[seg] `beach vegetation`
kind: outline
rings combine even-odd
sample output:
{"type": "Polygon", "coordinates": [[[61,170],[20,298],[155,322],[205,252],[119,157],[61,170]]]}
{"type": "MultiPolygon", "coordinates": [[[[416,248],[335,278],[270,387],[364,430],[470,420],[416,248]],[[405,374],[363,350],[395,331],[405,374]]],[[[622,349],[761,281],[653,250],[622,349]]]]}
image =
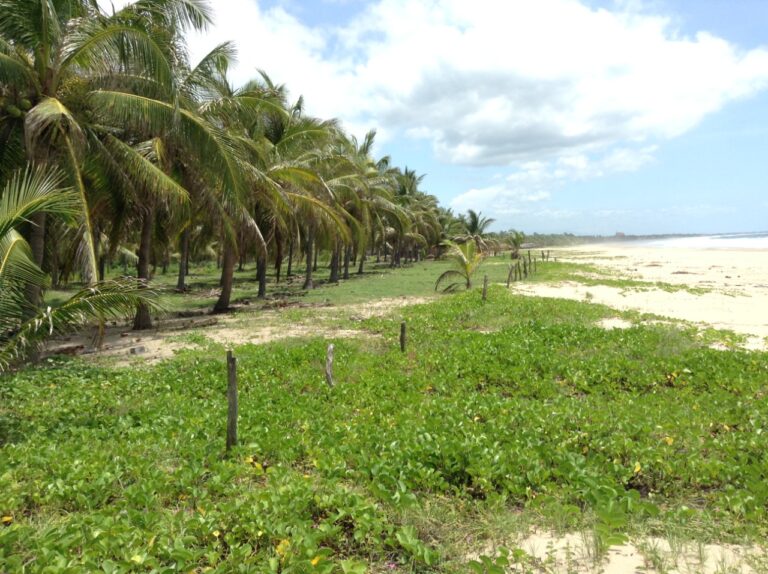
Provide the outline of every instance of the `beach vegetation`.
{"type": "Polygon", "coordinates": [[[467,572],[470,555],[498,556],[495,548],[508,547],[512,559],[525,560],[516,549],[531,527],[588,532],[597,565],[609,545],[637,534],[673,532],[684,540],[757,541],[765,539],[768,492],[762,485],[765,444],[763,382],[768,374],[764,352],[712,351],[687,327],[651,324],[607,332],[595,323],[615,312],[603,306],[572,301],[518,297],[493,284],[484,305],[477,289],[357,322],[361,337],[336,339],[336,387],[328,389],[321,368],[328,339],[313,337],[236,348],[240,369],[240,443],[228,458],[223,456],[226,410],[224,348],[216,343],[194,348],[156,366],[128,369],[97,366],[81,359],[53,359],[2,381],[0,513],[8,518],[0,529],[0,567],[8,571],[87,570],[108,565],[113,571],[252,568],[266,572],[307,571],[322,566],[327,572],[394,570],[421,572],[467,572]],[[409,325],[409,351],[402,354],[396,342],[402,319],[409,325]]]}

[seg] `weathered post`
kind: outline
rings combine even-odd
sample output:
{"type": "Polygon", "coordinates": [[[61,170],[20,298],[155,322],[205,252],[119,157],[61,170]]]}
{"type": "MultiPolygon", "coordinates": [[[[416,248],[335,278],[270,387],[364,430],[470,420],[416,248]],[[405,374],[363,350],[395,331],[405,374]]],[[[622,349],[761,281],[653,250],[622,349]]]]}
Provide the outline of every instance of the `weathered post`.
{"type": "Polygon", "coordinates": [[[533,260],[533,272],[536,273],[537,271],[537,260],[535,257],[533,260]]]}
{"type": "Polygon", "coordinates": [[[484,277],[482,295],[482,301],[486,301],[487,297],[488,279],[487,273],[484,277]]]}
{"type": "Polygon", "coordinates": [[[406,350],[406,323],[407,322],[403,321],[400,326],[400,346],[401,352],[405,352],[406,350]]]}
{"type": "Polygon", "coordinates": [[[547,250],[547,255],[546,260],[549,261],[550,255],[550,250],[547,250]]]}
{"type": "Polygon", "coordinates": [[[227,391],[228,407],[227,424],[226,447],[227,452],[237,444],[238,403],[237,374],[237,361],[231,350],[227,350],[227,364],[228,384],[227,391]]]}
{"type": "Polygon", "coordinates": [[[528,263],[524,257],[523,259],[522,266],[523,270],[524,278],[527,278],[528,276],[528,263]]]}
{"type": "Polygon", "coordinates": [[[327,351],[325,371],[326,381],[329,387],[329,388],[333,388],[334,384],[333,377],[333,368],[334,348],[334,344],[329,344],[327,351]]]}
{"type": "Polygon", "coordinates": [[[532,260],[531,252],[532,251],[528,250],[528,266],[530,269],[532,260]]]}

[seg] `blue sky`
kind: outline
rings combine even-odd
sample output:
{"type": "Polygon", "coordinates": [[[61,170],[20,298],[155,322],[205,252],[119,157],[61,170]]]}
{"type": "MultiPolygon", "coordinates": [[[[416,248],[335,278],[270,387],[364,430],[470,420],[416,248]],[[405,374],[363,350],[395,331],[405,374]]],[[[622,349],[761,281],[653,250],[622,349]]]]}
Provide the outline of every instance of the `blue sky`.
{"type": "Polygon", "coordinates": [[[241,51],[232,79],[240,83],[263,67],[276,82],[286,83],[293,96],[304,94],[309,114],[339,118],[350,131],[361,136],[368,128],[378,129],[377,153],[390,155],[396,164],[427,174],[423,187],[457,212],[471,207],[497,219],[496,229],[515,228],[530,232],[614,233],[729,232],[768,230],[768,26],[768,1],[762,0],[346,0],[216,0],[216,26],[204,36],[189,39],[194,54],[201,55],[218,42],[231,38],[241,51]]]}

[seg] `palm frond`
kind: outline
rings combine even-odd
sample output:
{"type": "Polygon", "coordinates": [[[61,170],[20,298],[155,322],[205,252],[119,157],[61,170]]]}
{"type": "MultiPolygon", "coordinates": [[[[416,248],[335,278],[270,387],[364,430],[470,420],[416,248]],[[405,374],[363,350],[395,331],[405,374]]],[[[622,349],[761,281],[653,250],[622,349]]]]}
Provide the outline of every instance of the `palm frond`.
{"type": "Polygon", "coordinates": [[[156,292],[131,280],[104,282],[81,290],[59,307],[54,309],[49,307],[39,313],[32,319],[23,323],[0,347],[0,373],[6,371],[25,357],[32,351],[40,348],[44,341],[53,336],[66,334],[85,326],[90,320],[119,319],[129,317],[139,305],[143,304],[154,310],[161,310],[157,301],[156,292]]]}
{"type": "Polygon", "coordinates": [[[107,136],[107,147],[112,151],[114,156],[123,167],[128,177],[133,180],[136,185],[157,197],[185,210],[189,204],[189,194],[182,186],[151,161],[147,154],[138,149],[130,146],[114,136],[107,136]]]}
{"type": "Polygon", "coordinates": [[[442,290],[444,292],[449,292],[455,290],[460,286],[465,284],[466,278],[461,272],[454,270],[447,270],[439,276],[435,284],[435,290],[437,291],[441,284],[449,278],[454,278],[458,280],[450,284],[442,290]]]}
{"type": "Polygon", "coordinates": [[[26,145],[30,150],[44,143],[48,145],[56,145],[63,138],[67,138],[74,144],[75,148],[80,148],[85,140],[84,134],[77,120],[66,106],[58,99],[51,97],[46,97],[28,112],[25,118],[26,145]]]}
{"type": "Polygon", "coordinates": [[[5,185],[0,196],[0,238],[20,225],[29,221],[30,217],[35,213],[44,212],[52,213],[65,218],[70,218],[77,214],[79,210],[77,197],[70,188],[63,187],[63,176],[59,171],[49,167],[39,166],[35,167],[29,166],[24,170],[17,171],[5,185]]]}

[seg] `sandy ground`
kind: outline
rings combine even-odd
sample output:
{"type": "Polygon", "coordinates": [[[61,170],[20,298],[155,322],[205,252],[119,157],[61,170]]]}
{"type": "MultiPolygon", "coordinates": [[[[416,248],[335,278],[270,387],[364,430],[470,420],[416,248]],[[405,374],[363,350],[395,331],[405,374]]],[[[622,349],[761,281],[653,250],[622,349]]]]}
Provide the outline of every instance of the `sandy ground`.
{"type": "Polygon", "coordinates": [[[690,287],[697,292],[682,290],[672,292],[658,288],[620,288],[602,285],[593,286],[574,282],[565,282],[557,284],[515,284],[515,290],[525,294],[593,301],[621,310],[635,310],[693,322],[702,326],[729,330],[747,336],[746,348],[765,349],[768,335],[768,250],[687,249],[663,247],[635,247],[630,244],[599,244],[558,250],[556,255],[559,260],[589,263],[616,273],[616,278],[623,277],[651,283],[659,282],[690,287]]]}
{"type": "Polygon", "coordinates": [[[603,555],[596,552],[594,541],[590,533],[573,533],[562,536],[554,536],[548,533],[532,532],[518,547],[525,551],[539,571],[554,574],[587,573],[620,574],[757,574],[765,571],[766,557],[763,550],[755,547],[671,542],[662,538],[650,537],[613,546],[603,555]]]}
{"type": "MultiPolygon", "coordinates": [[[[204,315],[181,319],[169,319],[158,321],[156,329],[141,332],[131,331],[130,325],[113,325],[108,327],[100,349],[94,348],[95,330],[82,333],[48,343],[47,354],[67,354],[92,356],[97,359],[107,359],[111,365],[122,366],[138,363],[153,364],[172,356],[178,350],[195,346],[195,342],[179,337],[191,332],[200,334],[210,341],[228,346],[247,344],[262,344],[286,338],[310,336],[321,336],[329,338],[346,338],[372,335],[355,326],[357,322],[369,317],[383,315],[400,307],[426,302],[430,298],[403,297],[383,299],[368,303],[340,306],[317,305],[313,322],[287,324],[286,320],[280,316],[284,309],[256,310],[243,310],[239,313],[215,316],[204,315]],[[322,326],[322,318],[341,320],[347,325],[322,326]]],[[[288,305],[285,310],[294,308],[288,305]]]]}

